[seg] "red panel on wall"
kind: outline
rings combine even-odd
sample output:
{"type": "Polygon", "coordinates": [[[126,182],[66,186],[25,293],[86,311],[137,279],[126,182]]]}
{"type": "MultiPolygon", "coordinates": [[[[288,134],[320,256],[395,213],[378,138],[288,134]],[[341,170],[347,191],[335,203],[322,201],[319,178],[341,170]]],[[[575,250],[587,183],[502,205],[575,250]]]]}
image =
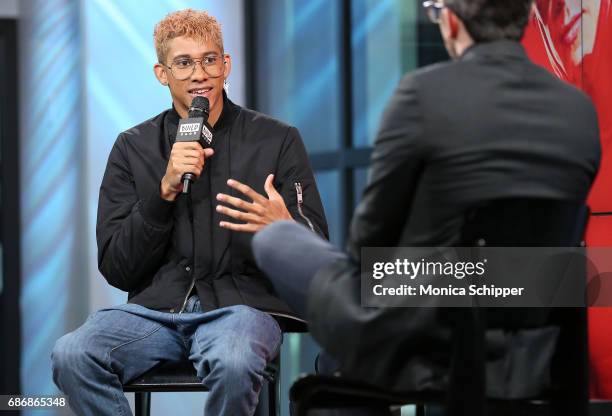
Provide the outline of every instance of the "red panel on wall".
{"type": "Polygon", "coordinates": [[[532,60],[548,69],[562,79],[584,90],[592,99],[598,111],[603,153],[601,169],[588,201],[593,212],[612,212],[612,44],[612,17],[610,13],[610,0],[537,0],[533,15],[523,42],[532,60]]]}
{"type": "MultiPolygon", "coordinates": [[[[523,41],[530,58],[564,80],[580,88],[592,98],[598,113],[602,150],[602,161],[599,173],[589,197],[589,205],[594,213],[612,213],[612,27],[611,0],[536,0],[533,14],[523,41]]],[[[612,309],[596,308],[589,310],[589,341],[591,368],[591,389],[593,397],[612,398],[612,309]]],[[[612,246],[612,215],[592,216],[587,233],[587,243],[591,246],[612,246]]]]}

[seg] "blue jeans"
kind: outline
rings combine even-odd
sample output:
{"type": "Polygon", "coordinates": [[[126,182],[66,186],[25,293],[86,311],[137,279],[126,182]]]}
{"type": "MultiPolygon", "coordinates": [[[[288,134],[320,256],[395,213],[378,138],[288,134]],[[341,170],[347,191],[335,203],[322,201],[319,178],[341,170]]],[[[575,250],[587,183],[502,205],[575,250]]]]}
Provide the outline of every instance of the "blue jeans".
{"type": "Polygon", "coordinates": [[[135,304],[127,304],[94,312],[82,326],[60,338],[56,343],[52,353],[53,377],[56,384],[69,398],[70,407],[77,415],[131,415],[130,407],[122,389],[123,384],[141,375],[162,361],[179,361],[189,357],[203,383],[209,390],[204,415],[252,415],[255,411],[266,365],[279,353],[282,333],[275,319],[265,313],[244,305],[232,306],[208,312],[201,312],[198,296],[191,296],[182,314],[158,312],[135,304]]]}

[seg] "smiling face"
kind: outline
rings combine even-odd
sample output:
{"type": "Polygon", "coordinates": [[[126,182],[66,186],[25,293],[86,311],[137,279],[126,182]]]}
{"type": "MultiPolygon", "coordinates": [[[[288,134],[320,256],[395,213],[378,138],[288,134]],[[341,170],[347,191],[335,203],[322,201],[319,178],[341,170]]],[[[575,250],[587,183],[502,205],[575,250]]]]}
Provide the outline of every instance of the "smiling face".
{"type": "Polygon", "coordinates": [[[548,30],[553,44],[561,60],[566,64],[579,65],[585,55],[592,53],[596,38],[598,19],[601,6],[601,0],[537,0],[536,6],[544,24],[548,30]]]}
{"type": "Polygon", "coordinates": [[[167,52],[165,62],[159,63],[154,66],[155,73],[161,84],[169,86],[175,108],[181,118],[186,117],[192,101],[196,96],[203,96],[208,98],[210,107],[209,123],[214,126],[221,113],[223,105],[223,89],[224,81],[229,75],[231,68],[231,57],[223,52],[212,42],[199,40],[184,36],[180,36],[170,40],[167,45],[167,52]],[[195,67],[190,76],[183,80],[179,79],[175,76],[177,67],[189,60],[196,60],[195,67]],[[205,71],[201,63],[203,59],[210,59],[211,55],[218,57],[217,61],[218,69],[205,71]],[[219,76],[211,76],[209,72],[215,75],[219,72],[219,76]],[[168,68],[173,67],[175,74],[168,68]]]}

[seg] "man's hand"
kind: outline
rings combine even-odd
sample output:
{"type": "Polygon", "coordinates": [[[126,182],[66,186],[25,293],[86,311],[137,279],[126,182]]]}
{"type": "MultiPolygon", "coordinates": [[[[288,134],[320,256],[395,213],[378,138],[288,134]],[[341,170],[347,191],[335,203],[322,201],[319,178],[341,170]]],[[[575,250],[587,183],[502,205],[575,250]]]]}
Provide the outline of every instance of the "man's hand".
{"type": "Polygon", "coordinates": [[[281,195],[277,192],[273,185],[273,181],[274,175],[268,175],[264,186],[268,199],[256,192],[248,186],[232,179],[228,180],[227,184],[231,187],[239,191],[253,202],[248,202],[242,199],[223,194],[217,194],[217,200],[233,206],[238,209],[229,208],[221,205],[217,205],[217,211],[236,220],[244,222],[243,224],[239,224],[225,221],[221,221],[218,225],[229,230],[255,233],[265,226],[273,222],[283,220],[293,220],[281,195]]]}
{"type": "Polygon", "coordinates": [[[165,174],[161,181],[160,189],[162,198],[169,201],[173,201],[182,190],[182,178],[185,173],[193,173],[197,179],[204,168],[205,159],[213,155],[214,151],[211,148],[203,149],[199,142],[175,142],[172,149],[165,174]]]}

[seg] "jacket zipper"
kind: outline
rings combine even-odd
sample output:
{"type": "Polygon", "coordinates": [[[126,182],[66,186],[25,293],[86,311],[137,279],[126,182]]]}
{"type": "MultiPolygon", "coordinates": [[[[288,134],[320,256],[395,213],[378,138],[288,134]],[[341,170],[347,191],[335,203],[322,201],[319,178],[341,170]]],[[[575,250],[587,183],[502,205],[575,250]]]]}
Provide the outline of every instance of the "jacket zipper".
{"type": "Polygon", "coordinates": [[[191,265],[186,266],[186,270],[190,273],[192,277],[191,282],[189,289],[186,294],[183,302],[181,308],[178,313],[183,313],[190,295],[195,285],[195,276],[194,272],[195,266],[195,233],[194,222],[193,207],[192,203],[191,194],[187,194],[188,199],[187,202],[188,208],[188,212],[191,224],[192,238],[192,254],[191,265]]]}
{"type": "Polygon", "coordinates": [[[303,198],[302,187],[300,182],[295,182],[294,184],[297,196],[297,206],[299,215],[306,221],[312,232],[316,232],[313,225],[309,218],[304,215],[302,207],[303,203],[303,198]]]}
{"type": "MultiPolygon", "coordinates": [[[[189,296],[191,293],[195,285],[195,277],[193,277],[191,283],[190,287],[185,296],[184,301],[181,308],[178,314],[183,313],[183,312],[186,306],[189,296]]],[[[191,269],[191,273],[193,276],[193,269],[191,269]]]]}

